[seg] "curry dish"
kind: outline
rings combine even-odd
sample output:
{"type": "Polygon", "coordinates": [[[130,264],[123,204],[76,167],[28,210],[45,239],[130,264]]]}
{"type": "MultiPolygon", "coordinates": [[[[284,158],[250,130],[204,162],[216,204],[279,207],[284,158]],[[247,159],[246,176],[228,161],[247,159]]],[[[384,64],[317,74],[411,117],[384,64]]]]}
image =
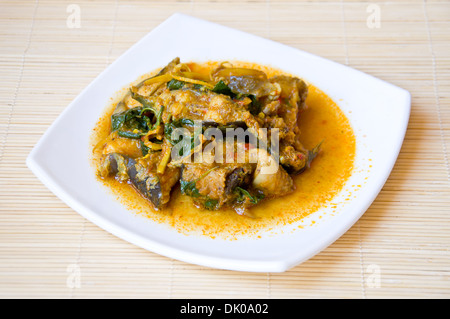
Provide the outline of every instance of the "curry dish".
{"type": "MultiPolygon", "coordinates": [[[[133,85],[105,118],[108,125],[103,122],[103,133],[98,135],[94,150],[99,178],[131,187],[155,209],[164,211],[181,197],[189,196],[191,204],[203,211],[234,211],[239,215],[254,216],[252,206],[260,206],[282,197],[290,198],[298,186],[298,181],[322,155],[321,147],[328,142],[318,134],[313,144],[304,145],[303,141],[305,137],[301,129],[307,104],[308,92],[315,89],[296,77],[276,72],[264,72],[263,68],[235,66],[229,63],[181,63],[177,57],[156,74],[133,85]],[[245,133],[228,139],[227,133],[237,131],[245,133]],[[275,163],[276,169],[267,169],[275,163]],[[183,133],[175,134],[178,129],[183,133]]],[[[354,138],[347,122],[347,127],[341,128],[341,133],[345,131],[348,144],[345,152],[336,152],[344,155],[345,166],[337,174],[348,176],[351,169],[354,152],[354,138]]]]}

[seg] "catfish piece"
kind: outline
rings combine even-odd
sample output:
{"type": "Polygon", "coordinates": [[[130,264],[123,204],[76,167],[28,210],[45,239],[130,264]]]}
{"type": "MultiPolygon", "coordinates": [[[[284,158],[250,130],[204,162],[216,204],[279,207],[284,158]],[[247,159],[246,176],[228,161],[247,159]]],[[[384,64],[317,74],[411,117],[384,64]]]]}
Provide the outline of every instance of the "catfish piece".
{"type": "Polygon", "coordinates": [[[290,193],[295,190],[295,185],[291,177],[276,161],[274,157],[265,150],[261,149],[258,149],[257,165],[252,183],[253,187],[259,190],[267,197],[281,196],[290,193]]]}
{"type": "Polygon", "coordinates": [[[303,107],[308,94],[308,87],[306,83],[302,80],[298,78],[284,75],[278,75],[270,78],[270,83],[277,83],[281,89],[280,98],[284,100],[289,103],[291,107],[297,106],[301,110],[303,107]]]}
{"type": "Polygon", "coordinates": [[[103,178],[111,176],[115,176],[120,182],[125,181],[129,179],[128,172],[128,160],[129,158],[119,154],[115,153],[110,153],[112,154],[107,154],[100,165],[99,174],[103,178]]]}
{"type": "Polygon", "coordinates": [[[143,152],[141,140],[128,138],[123,137],[116,132],[111,133],[104,142],[103,150],[103,154],[113,154],[111,153],[120,154],[133,158],[136,158],[142,156],[143,152]]]}
{"type": "Polygon", "coordinates": [[[240,167],[236,168],[227,176],[225,184],[225,194],[227,195],[231,195],[235,191],[237,187],[244,187],[249,185],[251,181],[251,177],[252,171],[248,170],[243,167],[240,167]]]}
{"type": "Polygon", "coordinates": [[[302,151],[295,150],[293,146],[288,146],[282,145],[280,152],[280,163],[287,172],[292,175],[297,175],[303,173],[305,170],[310,168],[312,161],[316,158],[320,151],[322,142],[310,150],[306,150],[302,151]]]}
{"type": "Polygon", "coordinates": [[[226,176],[228,172],[225,167],[217,166],[212,166],[201,164],[190,163],[183,165],[182,174],[180,182],[181,186],[181,192],[193,198],[197,205],[200,205],[208,209],[215,210],[221,207],[226,200],[226,197],[224,192],[226,176]]]}
{"type": "Polygon", "coordinates": [[[130,160],[128,167],[128,173],[130,180],[133,185],[142,195],[150,200],[156,208],[160,208],[162,206],[163,198],[161,184],[157,174],[153,173],[146,172],[145,168],[138,164],[134,160],[130,160]]]}
{"type": "Polygon", "coordinates": [[[258,98],[269,95],[277,94],[278,88],[268,81],[266,74],[260,70],[244,68],[224,68],[215,72],[213,76],[219,84],[221,79],[229,88],[233,93],[243,95],[252,95],[258,98]]]}
{"type": "MultiPolygon", "coordinates": [[[[305,108],[305,103],[308,93],[308,86],[304,81],[298,78],[282,75],[271,77],[270,80],[273,84],[278,84],[281,89],[279,100],[281,103],[276,108],[276,116],[282,118],[283,122],[283,126],[286,131],[285,138],[290,144],[294,144],[296,136],[300,134],[298,127],[298,122],[300,115],[300,111],[305,108]]],[[[269,109],[269,104],[265,106],[269,109]]]]}
{"type": "Polygon", "coordinates": [[[236,164],[211,166],[200,164],[184,164],[183,167],[181,181],[180,179],[182,193],[192,197],[196,203],[201,205],[208,209],[216,210],[225,205],[233,204],[236,199],[236,188],[240,186],[249,185],[254,168],[253,164],[236,164]]]}
{"type": "Polygon", "coordinates": [[[151,201],[155,208],[163,208],[168,202],[170,198],[170,192],[173,187],[178,182],[180,170],[176,168],[168,168],[164,174],[157,174],[154,167],[147,167],[140,162],[120,154],[113,153],[107,155],[104,159],[100,168],[100,176],[103,177],[114,176],[121,181],[128,181],[136,188],[138,192],[151,201]]]}
{"type": "MultiPolygon", "coordinates": [[[[180,61],[179,57],[176,57],[163,68],[155,75],[149,78],[147,78],[142,81],[135,86],[137,92],[139,89],[144,87],[144,83],[148,80],[155,77],[171,72],[174,68],[174,67],[180,63],[180,61]]],[[[127,101],[129,101],[132,95],[130,91],[129,91],[117,105],[113,113],[114,114],[123,112],[132,107],[128,105],[127,101]]],[[[152,94],[148,94],[151,92],[145,92],[148,93],[144,95],[152,95],[156,91],[157,87],[151,90],[152,94]]]]}

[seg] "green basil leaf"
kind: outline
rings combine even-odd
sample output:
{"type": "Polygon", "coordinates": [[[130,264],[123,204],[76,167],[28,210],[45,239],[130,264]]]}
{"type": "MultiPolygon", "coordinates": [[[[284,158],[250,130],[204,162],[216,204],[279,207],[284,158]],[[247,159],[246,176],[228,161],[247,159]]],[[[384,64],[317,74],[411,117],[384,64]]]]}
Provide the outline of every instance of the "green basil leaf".
{"type": "Polygon", "coordinates": [[[167,88],[169,88],[169,90],[174,90],[181,89],[185,84],[185,82],[174,79],[171,79],[167,84],[167,88]]]}
{"type": "Polygon", "coordinates": [[[250,192],[238,186],[238,187],[234,188],[237,193],[237,202],[242,203],[240,202],[244,202],[246,197],[249,199],[252,204],[256,204],[265,197],[264,196],[263,194],[258,194],[254,195],[250,194],[250,192]]]}
{"type": "Polygon", "coordinates": [[[228,85],[222,80],[220,80],[214,87],[211,91],[215,93],[226,95],[232,97],[230,98],[234,98],[236,95],[236,94],[232,92],[228,85]]]}

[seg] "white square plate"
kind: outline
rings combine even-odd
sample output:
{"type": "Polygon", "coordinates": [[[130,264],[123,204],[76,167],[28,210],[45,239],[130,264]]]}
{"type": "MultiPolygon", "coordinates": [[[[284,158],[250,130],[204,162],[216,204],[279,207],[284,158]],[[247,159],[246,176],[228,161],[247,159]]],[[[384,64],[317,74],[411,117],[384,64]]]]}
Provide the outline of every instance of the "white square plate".
{"type": "Polygon", "coordinates": [[[176,13],[152,31],[119,58],[100,75],[72,102],[52,125],[34,148],[27,159],[27,165],[48,188],[77,212],[100,227],[125,240],[156,253],[191,263],[223,269],[262,272],[281,272],[313,256],[336,240],[354,224],[372,203],[387,179],[399,153],[408,123],[410,108],[410,94],[405,90],[348,67],[272,41],[195,18],[176,13]],[[96,180],[94,171],[89,162],[90,155],[89,142],[93,127],[114,94],[142,75],[165,65],[177,55],[182,61],[239,60],[274,66],[306,80],[327,93],[340,107],[349,119],[356,136],[356,147],[355,170],[346,185],[362,185],[350,201],[344,201],[348,197],[349,187],[345,187],[332,202],[337,203],[336,214],[322,214],[327,207],[306,218],[316,221],[314,225],[293,231],[282,230],[277,234],[260,238],[243,237],[232,241],[199,236],[188,236],[130,212],[120,203],[112,198],[111,193],[96,180]],[[317,220],[319,214],[326,217],[317,220]]]}

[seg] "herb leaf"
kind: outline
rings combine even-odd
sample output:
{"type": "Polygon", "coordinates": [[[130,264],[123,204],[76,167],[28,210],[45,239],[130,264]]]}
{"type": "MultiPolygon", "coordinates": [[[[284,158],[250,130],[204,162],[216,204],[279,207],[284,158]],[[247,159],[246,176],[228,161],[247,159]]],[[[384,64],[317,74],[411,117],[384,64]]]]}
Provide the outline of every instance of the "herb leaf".
{"type": "Polygon", "coordinates": [[[255,96],[251,94],[247,96],[252,100],[250,101],[252,101],[249,106],[249,110],[251,114],[256,116],[257,115],[261,112],[262,105],[260,101],[259,102],[255,96]]]}
{"type": "Polygon", "coordinates": [[[232,92],[232,91],[226,83],[222,80],[220,80],[214,87],[211,91],[215,93],[226,95],[231,97],[232,98],[233,98],[237,95],[236,94],[232,92]]]}
{"type": "Polygon", "coordinates": [[[148,123],[150,120],[147,115],[141,115],[142,111],[142,107],[137,107],[118,113],[111,115],[112,131],[120,130],[124,131],[128,130],[130,131],[137,130],[147,132],[149,129],[148,123]]]}
{"type": "MultiPolygon", "coordinates": [[[[195,122],[189,119],[178,119],[178,120],[167,123],[164,126],[164,134],[166,139],[173,145],[180,143],[183,139],[182,135],[176,140],[172,140],[172,133],[175,129],[180,128],[184,126],[193,127],[195,122]]],[[[193,149],[195,144],[194,139],[194,138],[191,134],[190,144],[188,148],[188,149],[192,150],[193,149]]],[[[179,154],[180,156],[184,156],[183,150],[186,148],[184,146],[180,148],[179,154]]]]}
{"type": "Polygon", "coordinates": [[[141,139],[140,145],[142,153],[142,156],[146,156],[150,151],[150,148],[146,146],[142,140],[141,139]]]}
{"type": "Polygon", "coordinates": [[[184,180],[181,179],[180,181],[181,189],[182,194],[186,194],[187,195],[195,198],[200,196],[199,190],[196,188],[196,184],[197,180],[192,181],[188,182],[184,180]]]}
{"type": "Polygon", "coordinates": [[[238,186],[238,187],[235,188],[235,190],[238,196],[237,200],[238,204],[244,202],[247,197],[252,204],[256,204],[265,197],[263,196],[265,195],[261,194],[251,195],[248,191],[238,186]]]}
{"type": "Polygon", "coordinates": [[[204,203],[204,207],[209,210],[215,210],[219,207],[217,207],[218,203],[218,200],[214,199],[209,199],[211,198],[207,199],[204,203]]]}
{"type": "Polygon", "coordinates": [[[118,132],[117,130],[119,136],[122,137],[133,139],[139,139],[145,134],[139,133],[134,133],[134,132],[118,130],[118,132]]]}
{"type": "Polygon", "coordinates": [[[225,83],[221,80],[220,80],[211,91],[216,93],[225,95],[229,96],[233,99],[240,99],[246,97],[250,98],[252,102],[251,102],[249,106],[249,110],[252,115],[258,115],[261,111],[262,104],[258,100],[255,95],[251,94],[238,94],[232,91],[230,87],[225,83]]]}
{"type": "Polygon", "coordinates": [[[196,183],[200,180],[206,176],[212,171],[220,167],[218,166],[214,166],[214,167],[208,170],[204,173],[198,178],[188,182],[182,179],[180,179],[181,190],[182,194],[184,194],[194,198],[198,198],[202,200],[204,200],[203,205],[206,209],[213,210],[219,209],[218,204],[218,200],[209,198],[208,196],[203,195],[199,193],[199,191],[196,186],[196,183]]]}
{"type": "Polygon", "coordinates": [[[167,84],[167,88],[170,90],[175,90],[180,89],[184,86],[185,82],[174,79],[171,79],[167,84]]]}
{"type": "Polygon", "coordinates": [[[157,112],[157,111],[154,106],[154,102],[150,99],[137,93],[137,89],[134,87],[130,90],[131,96],[132,98],[139,102],[143,105],[144,110],[149,110],[155,114],[156,116],[157,112]]]}

